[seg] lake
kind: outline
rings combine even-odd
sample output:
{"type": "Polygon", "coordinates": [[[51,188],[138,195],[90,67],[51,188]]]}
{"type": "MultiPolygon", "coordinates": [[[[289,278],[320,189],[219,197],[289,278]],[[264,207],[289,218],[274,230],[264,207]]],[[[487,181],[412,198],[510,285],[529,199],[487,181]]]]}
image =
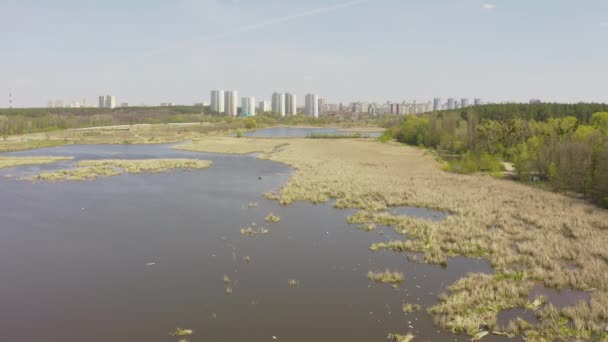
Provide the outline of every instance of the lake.
{"type": "Polygon", "coordinates": [[[316,128],[282,127],[274,127],[272,128],[265,128],[247,132],[244,132],[243,135],[249,137],[256,137],[267,138],[271,137],[302,138],[317,134],[320,135],[351,135],[358,134],[364,137],[376,138],[381,136],[383,133],[373,132],[352,132],[331,128],[316,128]]]}
{"type": "MultiPolygon", "coordinates": [[[[422,341],[468,341],[468,337],[439,330],[424,309],[438,302],[437,296],[448,285],[469,272],[493,272],[488,262],[457,257],[450,260],[446,268],[407,261],[406,255],[368,252],[369,244],[398,237],[392,230],[385,230],[385,235],[363,232],[345,220],[355,210],[338,210],[330,206],[301,203],[285,206],[263,198],[265,192],[279,189],[290,177],[292,170],[284,165],[247,156],[198,153],[175,150],[169,145],[71,145],[60,147],[3,154],[20,156],[51,155],[74,156],[76,161],[86,159],[200,158],[213,161],[212,167],[204,170],[178,170],[169,173],[125,175],[88,182],[36,183],[4,177],[8,175],[21,176],[40,171],[69,167],[74,161],[48,165],[0,169],[0,275],[0,327],[3,341],[148,341],[176,341],[168,333],[177,327],[196,330],[190,341],[273,341],[273,336],[280,341],[384,341],[387,332],[414,333],[422,341]],[[368,270],[381,271],[386,269],[404,272],[406,282],[399,288],[369,282],[366,277],[368,270]],[[242,236],[239,231],[254,222],[271,230],[268,235],[242,236]],[[405,315],[401,309],[401,303],[421,304],[424,311],[405,315]],[[277,224],[267,224],[263,219],[271,212],[282,218],[277,224]],[[232,293],[227,295],[224,274],[231,279],[232,293]],[[299,287],[288,286],[289,279],[299,280],[299,287]],[[249,207],[249,202],[257,202],[257,207],[249,207]]],[[[486,341],[507,341],[503,337],[487,336],[486,341]]]]}

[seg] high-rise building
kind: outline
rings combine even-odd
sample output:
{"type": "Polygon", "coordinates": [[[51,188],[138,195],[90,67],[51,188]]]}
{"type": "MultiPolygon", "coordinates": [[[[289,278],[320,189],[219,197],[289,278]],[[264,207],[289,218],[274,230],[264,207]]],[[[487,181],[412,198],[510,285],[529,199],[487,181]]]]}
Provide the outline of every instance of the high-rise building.
{"type": "Polygon", "coordinates": [[[258,112],[264,113],[265,112],[270,112],[272,108],[271,109],[271,105],[269,101],[260,101],[258,107],[258,112]]]}
{"type": "Polygon", "coordinates": [[[319,118],[318,117],[319,113],[319,109],[318,105],[319,101],[319,97],[317,95],[313,94],[307,94],[305,98],[305,114],[311,117],[319,118]]]}
{"type": "Polygon", "coordinates": [[[391,103],[389,107],[390,108],[390,112],[391,114],[400,115],[401,113],[401,105],[397,103],[391,103]]]}
{"type": "Polygon", "coordinates": [[[448,110],[452,110],[455,109],[455,99],[453,98],[448,98],[447,103],[447,108],[448,110]]]}
{"type": "Polygon", "coordinates": [[[479,98],[475,98],[474,101],[474,105],[476,106],[481,105],[483,104],[481,99],[479,98]]]}
{"type": "Polygon", "coordinates": [[[297,99],[295,94],[289,93],[285,93],[285,114],[288,115],[297,115],[297,99]]]}
{"type": "Polygon", "coordinates": [[[224,103],[225,105],[224,92],[223,90],[214,90],[212,91],[211,92],[211,110],[218,113],[223,113],[225,112],[224,103]]]}
{"type": "Polygon", "coordinates": [[[256,115],[256,111],[255,107],[256,105],[255,98],[253,97],[244,97],[243,99],[242,97],[241,112],[241,116],[250,117],[254,116],[256,115]]]}
{"type": "Polygon", "coordinates": [[[326,102],[324,98],[319,98],[318,101],[318,106],[319,114],[321,115],[325,114],[325,104],[326,102]]]}
{"type": "Polygon", "coordinates": [[[98,107],[101,108],[105,108],[105,96],[99,96],[98,103],[98,107]]]}
{"type": "Polygon", "coordinates": [[[530,99],[529,103],[532,104],[539,104],[543,102],[539,99],[533,98],[534,99],[530,99]]]}
{"type": "Polygon", "coordinates": [[[225,94],[225,100],[224,104],[225,114],[229,116],[237,116],[238,114],[238,91],[234,90],[230,91],[225,91],[224,96],[225,94]]]}
{"type": "Polygon", "coordinates": [[[106,98],[106,108],[112,109],[116,107],[116,97],[114,96],[107,95],[106,98]]]}
{"type": "Polygon", "coordinates": [[[434,98],[433,105],[433,111],[437,111],[441,110],[441,98],[434,98]]]}
{"type": "Polygon", "coordinates": [[[280,114],[281,116],[285,116],[286,112],[285,99],[285,95],[281,93],[274,93],[272,96],[272,112],[280,114]]]}
{"type": "Polygon", "coordinates": [[[467,98],[461,98],[460,106],[461,108],[465,108],[469,106],[469,99],[467,98]]]}

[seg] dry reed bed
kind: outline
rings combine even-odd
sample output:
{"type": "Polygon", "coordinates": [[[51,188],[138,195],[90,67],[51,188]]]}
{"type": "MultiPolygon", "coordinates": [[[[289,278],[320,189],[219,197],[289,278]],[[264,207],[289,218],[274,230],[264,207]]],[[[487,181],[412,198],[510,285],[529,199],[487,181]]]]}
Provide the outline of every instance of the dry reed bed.
{"type": "Polygon", "coordinates": [[[74,158],[70,157],[49,157],[43,156],[41,157],[0,157],[0,169],[5,168],[21,166],[28,165],[34,165],[49,164],[61,161],[70,160],[74,158]]]}
{"type": "Polygon", "coordinates": [[[150,124],[115,126],[65,130],[9,136],[7,141],[0,141],[0,152],[32,149],[70,144],[148,144],[171,143],[201,138],[210,134],[228,133],[233,125],[229,123],[195,123],[182,125],[160,124],[150,124]]]}
{"type": "Polygon", "coordinates": [[[211,161],[192,159],[149,159],[147,160],[86,160],[76,163],[76,168],[41,173],[28,178],[29,180],[44,181],[78,181],[93,180],[99,177],[108,177],[120,175],[126,173],[154,173],[167,172],[174,169],[203,169],[211,166],[211,161]]]}
{"type": "Polygon", "coordinates": [[[608,212],[576,199],[532,188],[525,185],[481,175],[462,175],[443,172],[433,157],[418,149],[395,144],[383,144],[369,140],[279,139],[243,139],[213,137],[180,147],[196,151],[239,153],[265,152],[261,157],[291,165],[297,170],[281,190],[267,195],[285,204],[300,201],[323,202],[335,197],[337,206],[363,209],[351,222],[390,224],[407,236],[407,241],[394,241],[391,246],[374,245],[376,250],[383,248],[425,252],[426,262],[443,263],[450,256],[458,254],[467,256],[488,258],[497,272],[506,276],[483,278],[473,273],[460,281],[483,280],[484,292],[464,294],[467,286],[457,282],[436,307],[429,309],[442,327],[475,335],[491,327],[499,311],[505,308],[525,305],[523,294],[529,293],[531,282],[541,282],[550,287],[593,291],[590,302],[556,311],[559,319],[546,319],[537,327],[528,327],[519,332],[532,339],[573,338],[606,338],[605,330],[608,326],[608,217],[608,212]],[[378,213],[390,206],[417,206],[447,211],[453,214],[441,222],[394,216],[378,213]],[[277,145],[283,145],[280,151],[271,153],[277,145]],[[526,274],[515,280],[517,274],[526,274]]]}
{"type": "Polygon", "coordinates": [[[0,141],[0,152],[11,152],[25,150],[29,150],[41,148],[45,148],[59,146],[66,144],[65,142],[61,141],[37,140],[31,140],[17,141],[19,140],[11,141],[13,140],[6,141],[2,140],[4,141],[0,141]]]}

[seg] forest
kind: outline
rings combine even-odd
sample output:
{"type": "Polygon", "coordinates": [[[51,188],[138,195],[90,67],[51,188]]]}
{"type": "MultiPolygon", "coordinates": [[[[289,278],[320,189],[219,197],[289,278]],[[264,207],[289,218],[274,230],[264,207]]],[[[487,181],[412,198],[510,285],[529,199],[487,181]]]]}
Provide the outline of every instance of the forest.
{"type": "Polygon", "coordinates": [[[514,177],[520,181],[533,183],[557,191],[578,194],[598,204],[608,208],[608,106],[603,104],[579,104],[573,105],[551,104],[537,104],[529,105],[493,105],[474,107],[461,110],[435,112],[419,116],[409,116],[390,128],[381,139],[386,140],[395,139],[400,142],[435,149],[445,162],[445,170],[462,173],[486,172],[499,176],[505,175],[506,165],[512,164],[514,177]]]}

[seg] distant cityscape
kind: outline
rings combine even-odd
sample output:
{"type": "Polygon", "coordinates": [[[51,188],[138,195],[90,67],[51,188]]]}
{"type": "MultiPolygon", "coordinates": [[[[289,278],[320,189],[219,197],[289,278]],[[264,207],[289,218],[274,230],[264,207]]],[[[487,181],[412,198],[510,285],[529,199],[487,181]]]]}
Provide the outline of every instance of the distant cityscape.
{"type": "MultiPolygon", "coordinates": [[[[304,103],[300,106],[294,93],[275,92],[270,96],[270,100],[261,100],[256,102],[256,97],[245,97],[239,98],[238,90],[211,90],[210,95],[210,102],[199,102],[192,105],[203,107],[210,107],[211,111],[229,116],[240,116],[247,117],[254,116],[259,113],[275,113],[282,116],[305,115],[312,117],[318,117],[322,115],[351,114],[369,114],[374,115],[391,114],[398,115],[419,114],[442,110],[453,110],[486,104],[481,98],[459,98],[450,98],[444,99],[437,97],[431,101],[421,102],[414,101],[410,102],[405,101],[397,102],[388,101],[383,103],[360,101],[355,101],[348,103],[329,103],[325,99],[313,93],[305,94],[304,103]]],[[[110,95],[99,96],[96,106],[85,98],[80,101],[75,100],[67,104],[62,100],[48,101],[47,108],[104,108],[108,109],[121,108],[127,108],[131,105],[126,102],[118,103],[116,96],[110,95]]],[[[161,102],[160,107],[171,107],[179,105],[173,102],[161,102]]],[[[540,99],[529,99],[529,104],[542,103],[540,99]]],[[[145,104],[139,104],[135,107],[149,107],[145,104]]]]}
{"type": "MultiPolygon", "coordinates": [[[[316,117],[323,115],[348,114],[369,114],[373,115],[392,114],[398,115],[417,114],[441,110],[452,110],[485,104],[480,98],[474,98],[472,102],[467,98],[447,98],[445,101],[438,97],[430,101],[423,102],[411,101],[394,102],[390,101],[382,103],[362,101],[355,101],[348,103],[329,103],[325,99],[313,93],[305,94],[304,103],[300,106],[298,102],[298,97],[293,93],[276,92],[271,95],[269,100],[256,101],[256,97],[243,97],[239,99],[239,94],[237,90],[211,90],[210,95],[210,102],[193,103],[194,106],[209,107],[213,112],[230,116],[241,116],[245,117],[254,116],[259,113],[276,113],[282,116],[301,115],[316,117]]],[[[108,109],[121,108],[127,108],[131,105],[126,102],[118,103],[115,95],[101,95],[96,106],[85,98],[80,101],[75,100],[67,104],[62,100],[48,101],[47,108],[104,108],[108,109]]],[[[173,102],[164,102],[159,104],[162,107],[171,107],[179,105],[173,102]]],[[[539,103],[542,101],[532,98],[529,103],[539,103]]],[[[145,104],[138,104],[137,107],[149,107],[145,104]]]]}

